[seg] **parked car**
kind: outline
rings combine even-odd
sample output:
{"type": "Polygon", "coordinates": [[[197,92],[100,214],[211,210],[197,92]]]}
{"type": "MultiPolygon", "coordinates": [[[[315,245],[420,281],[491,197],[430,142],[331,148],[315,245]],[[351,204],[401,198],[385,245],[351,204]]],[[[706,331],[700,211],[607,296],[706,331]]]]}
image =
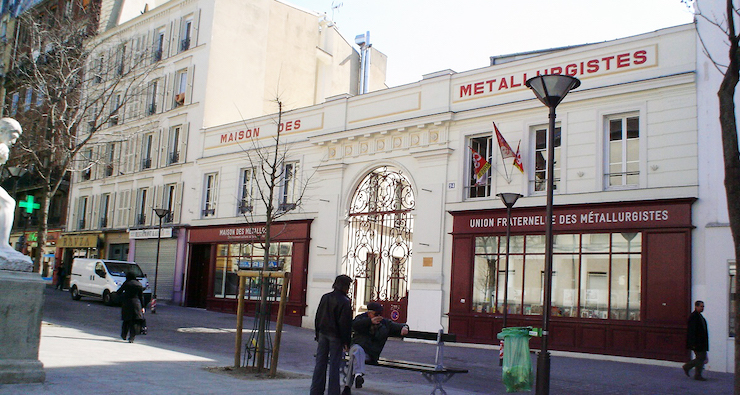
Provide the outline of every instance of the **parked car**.
{"type": "Polygon", "coordinates": [[[74,258],[70,278],[70,294],[73,300],[79,300],[82,296],[99,298],[106,304],[110,305],[118,302],[117,297],[117,291],[126,279],[127,273],[133,272],[144,288],[144,295],[145,303],[149,303],[152,293],[146,276],[138,265],[134,262],[100,259],[74,258]]]}

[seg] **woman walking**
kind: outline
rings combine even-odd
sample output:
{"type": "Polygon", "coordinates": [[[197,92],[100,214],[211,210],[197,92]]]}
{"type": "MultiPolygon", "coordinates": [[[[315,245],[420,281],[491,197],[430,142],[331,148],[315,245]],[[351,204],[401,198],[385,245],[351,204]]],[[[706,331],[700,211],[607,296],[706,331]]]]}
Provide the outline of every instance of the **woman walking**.
{"type": "Polygon", "coordinates": [[[122,321],[122,331],[121,336],[123,340],[128,339],[129,343],[133,343],[135,336],[139,333],[144,317],[144,311],[143,286],[136,278],[135,273],[128,272],[126,276],[126,280],[121,286],[117,292],[122,304],[121,315],[122,321]]]}

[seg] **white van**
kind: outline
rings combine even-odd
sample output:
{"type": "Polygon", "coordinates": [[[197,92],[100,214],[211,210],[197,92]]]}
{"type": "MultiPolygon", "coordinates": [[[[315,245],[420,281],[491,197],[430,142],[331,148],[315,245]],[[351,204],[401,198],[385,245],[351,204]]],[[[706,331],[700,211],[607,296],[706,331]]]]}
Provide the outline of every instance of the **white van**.
{"type": "Polygon", "coordinates": [[[132,262],[102,259],[96,259],[74,258],[70,278],[70,292],[72,299],[78,300],[83,296],[101,298],[105,304],[111,304],[117,301],[117,290],[125,282],[127,272],[133,272],[144,288],[144,299],[147,304],[151,298],[151,291],[146,276],[138,265],[132,262]]]}

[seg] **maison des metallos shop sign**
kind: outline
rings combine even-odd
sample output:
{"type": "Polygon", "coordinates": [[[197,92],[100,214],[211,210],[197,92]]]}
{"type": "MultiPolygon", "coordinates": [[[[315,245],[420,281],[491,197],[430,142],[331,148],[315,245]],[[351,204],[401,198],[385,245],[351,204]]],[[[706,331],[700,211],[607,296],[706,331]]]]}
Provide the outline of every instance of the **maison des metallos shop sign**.
{"type": "MultiPolygon", "coordinates": [[[[691,227],[691,221],[690,202],[667,202],[660,202],[600,205],[570,206],[554,206],[553,211],[553,229],[557,231],[600,230],[632,228],[642,229],[680,227],[691,227]]],[[[453,212],[454,220],[453,233],[478,233],[505,232],[507,225],[507,216],[506,209],[466,212],[453,212]]],[[[512,209],[511,230],[517,232],[545,232],[545,207],[524,207],[512,209]]]]}

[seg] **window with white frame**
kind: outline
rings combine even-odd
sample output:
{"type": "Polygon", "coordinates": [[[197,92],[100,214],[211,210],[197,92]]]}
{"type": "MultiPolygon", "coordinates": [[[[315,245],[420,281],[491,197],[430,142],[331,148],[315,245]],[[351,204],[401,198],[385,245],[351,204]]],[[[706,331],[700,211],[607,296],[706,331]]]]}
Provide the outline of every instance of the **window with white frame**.
{"type": "Polygon", "coordinates": [[[296,161],[292,162],[286,162],[283,167],[281,197],[279,204],[279,210],[284,211],[288,211],[295,208],[300,193],[299,180],[299,162],[296,161]]]}
{"type": "Polygon", "coordinates": [[[191,37],[193,20],[193,16],[189,15],[183,19],[181,37],[180,48],[180,52],[186,51],[190,48],[191,44],[191,37]]]}
{"type": "Polygon", "coordinates": [[[109,126],[111,127],[119,124],[119,111],[121,104],[121,94],[114,94],[111,100],[110,109],[109,126]]]}
{"type": "Polygon", "coordinates": [[[218,173],[210,173],[205,175],[204,186],[203,208],[202,213],[202,217],[214,216],[217,198],[218,177],[218,173]]]}
{"type": "Polygon", "coordinates": [[[163,197],[162,207],[168,210],[168,214],[163,218],[164,223],[169,223],[173,222],[174,211],[176,195],[176,190],[177,184],[173,183],[165,185],[163,197]]]}
{"type": "Polygon", "coordinates": [[[100,217],[100,225],[99,223],[100,228],[107,228],[110,224],[108,216],[110,208],[111,198],[110,193],[101,195],[100,205],[100,209],[99,213],[100,217]]]}
{"type": "Polygon", "coordinates": [[[250,212],[253,212],[253,203],[255,183],[254,176],[254,168],[241,168],[240,182],[241,186],[239,196],[239,200],[237,208],[237,213],[242,214],[250,212]]]}
{"type": "Polygon", "coordinates": [[[607,151],[607,161],[606,184],[609,188],[637,186],[639,183],[640,165],[639,150],[639,113],[624,114],[609,116],[606,119],[607,135],[608,140],[607,151]]]}
{"type": "Polygon", "coordinates": [[[20,96],[18,92],[14,92],[12,95],[11,102],[10,115],[14,117],[17,113],[20,96]]]}
{"type": "Polygon", "coordinates": [[[468,191],[466,197],[471,198],[486,197],[491,195],[492,173],[491,168],[493,140],[491,135],[486,136],[472,137],[468,141],[467,159],[467,166],[469,167],[466,187],[468,191]]]}
{"type": "Polygon", "coordinates": [[[175,81],[176,85],[175,88],[174,103],[174,107],[181,106],[185,104],[185,97],[187,85],[188,73],[187,69],[184,69],[177,72],[175,81]]]}
{"type": "Polygon", "coordinates": [[[141,170],[144,170],[152,168],[152,158],[154,142],[154,133],[148,133],[143,137],[142,146],[142,157],[141,170]]]}
{"type": "Polygon", "coordinates": [[[82,155],[81,166],[81,176],[82,180],[86,181],[91,179],[92,170],[93,162],[93,149],[86,149],[82,155]]]}
{"type": "MultiPolygon", "coordinates": [[[[531,193],[545,192],[547,187],[547,178],[548,180],[547,168],[548,148],[547,144],[548,126],[539,126],[533,128],[534,151],[533,178],[531,182],[531,193]]],[[[554,175],[553,186],[553,190],[557,191],[559,186],[561,170],[561,128],[556,126],[554,132],[554,139],[553,144],[554,148],[553,169],[554,175]]]]}
{"type": "Polygon", "coordinates": [[[147,202],[148,194],[148,188],[140,188],[137,192],[137,203],[135,223],[137,225],[143,225],[146,223],[146,219],[148,210],[147,202]]]}
{"type": "Polygon", "coordinates": [[[88,196],[83,196],[79,198],[78,209],[78,230],[85,229],[87,224],[86,221],[86,217],[88,201],[88,196]]]}
{"type": "Polygon", "coordinates": [[[171,128],[169,133],[168,148],[168,165],[173,164],[179,163],[180,159],[180,154],[179,150],[182,136],[181,137],[182,126],[178,125],[171,128]]]}
{"type": "Polygon", "coordinates": [[[154,37],[153,54],[152,58],[153,62],[159,62],[163,57],[165,38],[165,28],[161,26],[155,33],[154,37]]]}
{"type": "Polygon", "coordinates": [[[147,107],[147,115],[154,115],[157,111],[157,101],[158,87],[159,83],[157,79],[150,82],[149,88],[147,107]]]}
{"type": "Polygon", "coordinates": [[[29,111],[32,102],[33,94],[33,89],[29,87],[25,89],[25,98],[23,106],[23,111],[29,111]]]}
{"type": "Polygon", "coordinates": [[[105,159],[106,157],[105,176],[107,177],[112,176],[114,173],[115,154],[116,148],[116,143],[108,143],[106,146],[106,150],[105,159]]]}

